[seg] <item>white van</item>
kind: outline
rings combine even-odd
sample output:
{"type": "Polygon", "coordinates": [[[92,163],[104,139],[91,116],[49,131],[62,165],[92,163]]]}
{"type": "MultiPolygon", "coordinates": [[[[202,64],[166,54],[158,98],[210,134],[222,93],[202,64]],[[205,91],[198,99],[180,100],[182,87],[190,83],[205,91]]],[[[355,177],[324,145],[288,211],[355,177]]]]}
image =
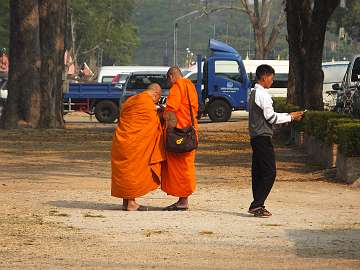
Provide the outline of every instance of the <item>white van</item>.
{"type": "Polygon", "coordinates": [[[273,97],[287,97],[288,76],[289,68],[289,60],[243,60],[244,65],[247,72],[250,80],[253,81],[256,79],[256,71],[257,67],[263,64],[269,65],[273,67],[275,71],[275,75],[274,80],[272,86],[269,90],[269,94],[273,97]]]}
{"type": "Polygon", "coordinates": [[[113,79],[116,75],[120,74],[119,84],[120,83],[125,83],[126,78],[131,72],[142,71],[166,71],[170,68],[166,66],[104,66],[100,68],[100,69],[98,77],[98,83],[111,83],[113,79]]]}
{"type": "MultiPolygon", "coordinates": [[[[143,71],[159,72],[168,71],[170,67],[166,66],[104,66],[100,68],[100,69],[98,77],[98,83],[111,83],[114,77],[118,75],[119,75],[118,81],[115,83],[124,84],[128,75],[132,72],[145,72],[143,71]]],[[[181,68],[181,70],[184,76],[190,72],[190,70],[181,68]]]]}
{"type": "MultiPolygon", "coordinates": [[[[270,65],[274,68],[275,72],[275,78],[272,87],[269,92],[272,97],[286,97],[287,95],[288,74],[289,68],[289,60],[243,60],[244,65],[249,78],[252,81],[254,81],[256,76],[256,69],[259,65],[264,64],[270,65]]],[[[221,73],[238,73],[238,66],[236,62],[230,61],[217,61],[217,65],[216,70],[221,73]]],[[[197,65],[190,67],[190,72],[185,77],[192,81],[193,83],[197,83],[197,65]]]]}

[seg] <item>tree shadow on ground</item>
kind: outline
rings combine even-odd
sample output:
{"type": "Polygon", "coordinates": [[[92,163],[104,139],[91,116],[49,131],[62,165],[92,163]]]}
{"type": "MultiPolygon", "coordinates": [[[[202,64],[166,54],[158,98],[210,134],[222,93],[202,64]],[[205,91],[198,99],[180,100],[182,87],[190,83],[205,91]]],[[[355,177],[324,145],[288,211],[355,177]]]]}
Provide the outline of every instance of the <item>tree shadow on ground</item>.
{"type": "Polygon", "coordinates": [[[287,230],[288,237],[295,243],[296,254],[301,257],[310,258],[332,258],[358,260],[360,259],[360,229],[350,228],[348,229],[333,229],[311,230],[287,230]]]}
{"type": "MultiPolygon", "coordinates": [[[[53,206],[61,208],[83,209],[96,210],[106,210],[117,211],[122,210],[122,204],[104,203],[95,202],[87,201],[72,201],[61,200],[57,201],[51,201],[47,202],[47,204],[53,206]]],[[[148,210],[146,211],[163,211],[163,207],[159,207],[149,206],[144,205],[142,206],[148,210]]]]}
{"type": "Polygon", "coordinates": [[[315,162],[301,149],[297,147],[293,146],[279,146],[275,145],[275,153],[277,165],[279,170],[284,170],[288,172],[301,173],[305,174],[318,172],[324,169],[321,165],[315,162]],[[280,163],[286,164],[285,167],[280,163]]]}
{"type": "Polygon", "coordinates": [[[74,162],[73,164],[60,161],[61,162],[53,161],[43,161],[39,164],[22,163],[8,164],[1,169],[3,176],[0,178],[7,179],[14,179],[14,177],[17,179],[27,179],[31,178],[33,182],[45,183],[49,183],[49,177],[54,177],[57,179],[62,179],[63,177],[67,177],[71,178],[75,177],[81,179],[85,179],[91,177],[96,178],[100,180],[108,179],[108,174],[105,170],[97,171],[97,166],[103,165],[100,163],[90,163],[94,166],[92,167],[85,163],[80,163],[74,162]],[[11,175],[16,172],[15,176],[11,175]]]}
{"type": "Polygon", "coordinates": [[[241,167],[248,168],[251,166],[250,163],[251,160],[248,154],[240,153],[231,153],[221,155],[210,152],[208,153],[198,153],[196,156],[196,160],[197,166],[204,167],[224,166],[229,167],[241,167]]]}
{"type": "MultiPolygon", "coordinates": [[[[198,119],[198,123],[202,125],[213,124],[220,124],[224,122],[214,122],[210,120],[210,119],[206,117],[207,118],[201,118],[199,121],[198,119]]],[[[238,117],[233,117],[228,120],[227,123],[231,123],[243,121],[247,121],[247,118],[245,117],[241,117],[242,116],[238,117]]]]}

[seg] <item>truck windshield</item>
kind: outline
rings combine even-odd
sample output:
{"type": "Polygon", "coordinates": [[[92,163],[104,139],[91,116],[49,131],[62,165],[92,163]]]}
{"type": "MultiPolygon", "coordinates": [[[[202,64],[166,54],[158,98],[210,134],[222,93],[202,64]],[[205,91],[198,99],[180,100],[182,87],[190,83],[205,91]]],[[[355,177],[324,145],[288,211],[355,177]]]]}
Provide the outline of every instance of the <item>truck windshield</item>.
{"type": "Polygon", "coordinates": [[[341,82],[347,69],[348,64],[337,64],[333,65],[324,65],[323,64],[322,69],[324,73],[324,83],[334,83],[341,82]]]}
{"type": "Polygon", "coordinates": [[[134,75],[130,76],[128,82],[126,86],[126,91],[137,91],[146,89],[151,83],[158,83],[161,87],[163,89],[169,89],[169,86],[166,79],[166,74],[146,74],[142,75],[134,75]]]}
{"type": "Polygon", "coordinates": [[[236,61],[228,60],[219,60],[215,61],[215,72],[216,76],[225,78],[226,79],[234,80],[235,81],[242,82],[242,76],[240,72],[241,69],[236,61]]]}

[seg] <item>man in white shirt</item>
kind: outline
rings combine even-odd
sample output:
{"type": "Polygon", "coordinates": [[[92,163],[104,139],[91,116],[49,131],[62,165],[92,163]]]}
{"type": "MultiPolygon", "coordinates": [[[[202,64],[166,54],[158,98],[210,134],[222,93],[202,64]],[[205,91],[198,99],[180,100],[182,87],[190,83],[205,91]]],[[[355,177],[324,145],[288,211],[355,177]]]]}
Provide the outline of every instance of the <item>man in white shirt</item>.
{"type": "Polygon", "coordinates": [[[271,213],[264,206],[265,201],[270,192],[276,177],[276,168],[274,151],[271,139],[273,134],[273,125],[278,124],[301,120],[304,112],[302,111],[289,113],[278,113],[274,112],[272,99],[267,90],[271,87],[275,73],[274,69],[268,65],[260,65],[256,71],[257,82],[249,95],[249,131],[251,139],[251,144],[253,152],[252,161],[252,190],[254,199],[249,208],[249,212],[256,217],[270,217],[271,213]]]}

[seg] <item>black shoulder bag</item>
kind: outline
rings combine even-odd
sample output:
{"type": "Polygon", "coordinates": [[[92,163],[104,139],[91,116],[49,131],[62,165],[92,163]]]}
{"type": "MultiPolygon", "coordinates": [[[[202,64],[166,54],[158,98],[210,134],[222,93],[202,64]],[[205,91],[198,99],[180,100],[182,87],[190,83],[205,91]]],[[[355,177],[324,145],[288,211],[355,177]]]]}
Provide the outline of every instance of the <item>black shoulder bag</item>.
{"type": "Polygon", "coordinates": [[[168,128],[166,132],[166,150],[170,152],[179,153],[183,153],[192,151],[198,147],[198,142],[194,125],[194,120],[191,103],[189,98],[188,87],[187,90],[187,96],[190,110],[190,114],[192,125],[186,127],[181,129],[176,127],[172,128],[168,128]]]}

